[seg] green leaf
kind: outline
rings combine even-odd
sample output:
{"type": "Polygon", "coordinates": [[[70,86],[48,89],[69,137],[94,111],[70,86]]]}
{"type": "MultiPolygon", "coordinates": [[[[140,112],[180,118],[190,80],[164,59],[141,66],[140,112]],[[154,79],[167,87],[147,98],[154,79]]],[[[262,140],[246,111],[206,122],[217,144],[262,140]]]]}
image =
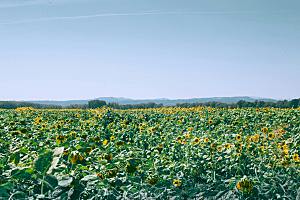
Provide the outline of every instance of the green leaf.
{"type": "Polygon", "coordinates": [[[15,151],[12,155],[11,153],[10,160],[12,163],[13,161],[16,166],[20,161],[20,153],[18,150],[16,153],[15,151]]]}
{"type": "Polygon", "coordinates": [[[63,177],[62,180],[61,179],[58,183],[58,185],[62,187],[66,187],[70,186],[73,181],[73,178],[71,177],[63,177]]]}
{"type": "Polygon", "coordinates": [[[26,195],[25,193],[21,191],[18,191],[14,193],[10,196],[9,200],[10,199],[23,199],[27,196],[26,195]]]}
{"type": "Polygon", "coordinates": [[[87,182],[95,180],[96,180],[99,178],[95,175],[88,175],[84,177],[80,180],[82,181],[86,181],[87,182]]]}
{"type": "Polygon", "coordinates": [[[14,185],[10,182],[6,182],[8,183],[5,183],[1,185],[0,186],[0,197],[9,197],[9,191],[13,189],[14,187],[14,185]]]}
{"type": "Polygon", "coordinates": [[[50,167],[53,159],[53,152],[51,151],[47,151],[39,155],[38,159],[36,160],[34,165],[34,169],[43,175],[46,174],[46,173],[50,167]]]}
{"type": "Polygon", "coordinates": [[[51,175],[46,175],[48,176],[45,176],[44,180],[53,188],[57,187],[58,185],[58,181],[56,177],[51,175]]]}
{"type": "Polygon", "coordinates": [[[33,171],[31,168],[26,168],[18,169],[19,168],[12,170],[11,174],[12,178],[24,180],[32,179],[31,178],[33,171]]]}

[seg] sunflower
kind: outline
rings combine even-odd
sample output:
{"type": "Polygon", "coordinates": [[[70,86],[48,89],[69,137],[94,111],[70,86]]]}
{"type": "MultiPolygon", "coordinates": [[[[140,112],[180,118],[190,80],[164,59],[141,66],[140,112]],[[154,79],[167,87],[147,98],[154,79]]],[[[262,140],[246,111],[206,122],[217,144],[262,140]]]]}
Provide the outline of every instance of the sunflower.
{"type": "Polygon", "coordinates": [[[56,140],[57,144],[58,144],[62,143],[65,139],[65,136],[61,135],[57,135],[59,136],[56,136],[56,140]]]}
{"type": "Polygon", "coordinates": [[[115,136],[112,135],[110,138],[111,141],[114,141],[115,140],[115,136]]]}
{"type": "Polygon", "coordinates": [[[193,131],[193,129],[194,128],[190,127],[189,126],[188,131],[193,131]]]}
{"type": "Polygon", "coordinates": [[[232,146],[232,144],[227,143],[226,145],[225,143],[225,148],[228,149],[230,149],[232,146]]]}
{"type": "Polygon", "coordinates": [[[212,124],[213,123],[212,119],[209,119],[208,122],[208,124],[212,124]]]}
{"type": "Polygon", "coordinates": [[[264,133],[267,133],[268,132],[268,128],[266,127],[265,127],[260,130],[264,133]]]}
{"type": "Polygon", "coordinates": [[[151,177],[148,179],[148,183],[151,185],[155,185],[158,181],[158,178],[156,177],[151,177]]]}
{"type": "Polygon", "coordinates": [[[107,145],[109,141],[106,139],[101,143],[105,146],[107,145]]]}
{"type": "Polygon", "coordinates": [[[239,190],[243,189],[242,188],[242,184],[243,183],[239,182],[236,184],[236,188],[239,190]]]}
{"type": "Polygon", "coordinates": [[[37,117],[37,119],[36,117],[34,121],[36,125],[41,123],[42,121],[41,117],[37,117]]]}
{"type": "Polygon", "coordinates": [[[241,141],[242,138],[240,134],[237,134],[235,138],[237,141],[241,141]]]}
{"type": "Polygon", "coordinates": [[[209,140],[208,138],[204,138],[204,140],[202,140],[206,143],[210,141],[209,140]]]}
{"type": "Polygon", "coordinates": [[[223,145],[222,147],[221,145],[217,147],[217,151],[220,152],[224,151],[223,150],[223,145]]]}
{"type": "Polygon", "coordinates": [[[70,134],[71,137],[76,137],[76,132],[75,131],[71,131],[70,134]]]}
{"type": "Polygon", "coordinates": [[[178,136],[176,140],[179,144],[180,143],[182,142],[182,137],[180,136],[178,136]]]}
{"type": "Polygon", "coordinates": [[[85,149],[85,153],[90,154],[94,148],[95,147],[88,147],[85,149]]]}
{"type": "Polygon", "coordinates": [[[176,187],[180,187],[182,182],[180,181],[182,180],[176,179],[173,180],[173,185],[176,187]]]}
{"type": "Polygon", "coordinates": [[[285,132],[286,131],[282,128],[280,128],[279,131],[279,133],[284,134],[285,132]]]}
{"type": "Polygon", "coordinates": [[[236,185],[236,188],[240,191],[244,193],[250,193],[253,189],[253,185],[252,181],[248,180],[247,178],[243,178],[243,179],[239,181],[236,185]]]}
{"type": "Polygon", "coordinates": [[[215,149],[217,145],[215,143],[211,143],[210,147],[212,148],[210,149],[215,149]]]}
{"type": "Polygon", "coordinates": [[[299,156],[296,152],[293,156],[293,160],[296,162],[299,162],[300,160],[299,156]]]}
{"type": "Polygon", "coordinates": [[[112,178],[116,176],[118,172],[118,169],[114,168],[109,170],[108,170],[106,174],[108,176],[106,177],[112,178]]]}
{"type": "Polygon", "coordinates": [[[200,141],[201,140],[197,137],[195,137],[193,141],[193,144],[198,144],[200,141]]]}
{"type": "Polygon", "coordinates": [[[83,157],[77,153],[72,153],[70,157],[70,160],[72,164],[75,164],[79,161],[77,160],[81,160],[82,162],[83,158],[83,157]]]}
{"type": "Polygon", "coordinates": [[[104,175],[102,173],[98,173],[96,174],[99,179],[104,179],[104,175]]]}
{"type": "Polygon", "coordinates": [[[124,145],[124,141],[119,141],[115,144],[118,146],[120,146],[124,145]]]}
{"type": "Polygon", "coordinates": [[[189,139],[191,137],[190,134],[191,133],[186,133],[185,136],[186,139],[189,139]]]}
{"type": "Polygon", "coordinates": [[[255,134],[255,135],[251,137],[251,139],[252,141],[257,143],[259,141],[260,137],[260,135],[259,134],[255,134]]]}
{"type": "Polygon", "coordinates": [[[111,154],[105,154],[104,157],[104,159],[108,160],[106,161],[111,161],[113,157],[113,155],[111,154]]]}
{"type": "Polygon", "coordinates": [[[282,150],[284,155],[288,155],[289,151],[289,148],[287,144],[285,144],[282,146],[282,150]]]}

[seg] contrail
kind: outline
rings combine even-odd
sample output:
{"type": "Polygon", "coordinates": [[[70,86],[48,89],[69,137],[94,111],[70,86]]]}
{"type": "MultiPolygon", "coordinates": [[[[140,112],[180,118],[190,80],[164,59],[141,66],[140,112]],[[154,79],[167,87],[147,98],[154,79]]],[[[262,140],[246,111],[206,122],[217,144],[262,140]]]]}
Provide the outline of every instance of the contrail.
{"type": "Polygon", "coordinates": [[[69,16],[51,17],[38,18],[30,19],[18,20],[12,21],[0,22],[0,26],[1,25],[22,24],[38,22],[52,21],[63,20],[75,20],[82,19],[97,18],[104,17],[125,16],[134,16],[155,15],[222,15],[243,14],[254,14],[258,12],[252,11],[191,11],[187,12],[181,11],[144,11],[142,12],[121,13],[107,13],[88,15],[69,16]]]}

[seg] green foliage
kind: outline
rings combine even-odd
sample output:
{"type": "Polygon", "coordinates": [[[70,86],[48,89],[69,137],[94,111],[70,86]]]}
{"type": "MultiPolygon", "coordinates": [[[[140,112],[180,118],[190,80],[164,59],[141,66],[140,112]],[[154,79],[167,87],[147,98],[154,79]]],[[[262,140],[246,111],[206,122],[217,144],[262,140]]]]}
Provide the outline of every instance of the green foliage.
{"type": "Polygon", "coordinates": [[[88,102],[88,107],[93,109],[96,108],[100,108],[106,105],[106,102],[101,100],[92,100],[88,102]]]}
{"type": "Polygon", "coordinates": [[[0,199],[138,199],[295,199],[300,197],[300,134],[300,109],[240,108],[233,109],[196,107],[192,108],[167,108],[116,110],[105,107],[101,109],[73,110],[36,110],[32,109],[0,110],[0,199]]]}
{"type": "Polygon", "coordinates": [[[38,172],[43,175],[47,174],[46,173],[49,169],[51,165],[53,158],[53,152],[49,150],[46,151],[40,154],[37,160],[35,161],[34,165],[34,169],[38,172]]]}

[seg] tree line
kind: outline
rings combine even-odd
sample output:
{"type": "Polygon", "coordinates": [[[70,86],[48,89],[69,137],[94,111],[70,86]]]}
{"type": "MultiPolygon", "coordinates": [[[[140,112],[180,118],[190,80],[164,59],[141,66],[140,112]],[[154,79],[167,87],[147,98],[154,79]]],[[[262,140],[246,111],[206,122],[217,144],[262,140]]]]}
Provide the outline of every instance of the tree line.
{"type": "MultiPolygon", "coordinates": [[[[92,100],[85,104],[75,104],[67,106],[51,105],[47,105],[27,102],[7,101],[0,101],[0,108],[5,109],[13,109],[21,107],[30,107],[38,109],[89,109],[100,108],[105,106],[110,108],[119,109],[135,109],[148,108],[152,108],[169,107],[162,104],[153,103],[153,102],[148,103],[134,104],[126,104],[126,105],[115,103],[108,103],[102,100],[92,100]]],[[[204,103],[183,103],[177,104],[172,107],[180,107],[187,108],[200,106],[204,107],[223,108],[263,108],[267,107],[278,108],[296,108],[300,107],[300,99],[294,99],[290,100],[285,100],[273,102],[258,101],[250,102],[242,100],[235,103],[208,102],[204,103]]]]}
{"type": "Polygon", "coordinates": [[[197,103],[186,103],[176,104],[177,107],[186,107],[184,108],[200,106],[206,107],[221,108],[264,108],[268,107],[273,108],[296,108],[300,107],[300,99],[293,99],[289,101],[288,100],[284,100],[280,101],[272,102],[259,101],[259,100],[252,102],[241,100],[236,103],[223,103],[217,102],[197,103]]]}

